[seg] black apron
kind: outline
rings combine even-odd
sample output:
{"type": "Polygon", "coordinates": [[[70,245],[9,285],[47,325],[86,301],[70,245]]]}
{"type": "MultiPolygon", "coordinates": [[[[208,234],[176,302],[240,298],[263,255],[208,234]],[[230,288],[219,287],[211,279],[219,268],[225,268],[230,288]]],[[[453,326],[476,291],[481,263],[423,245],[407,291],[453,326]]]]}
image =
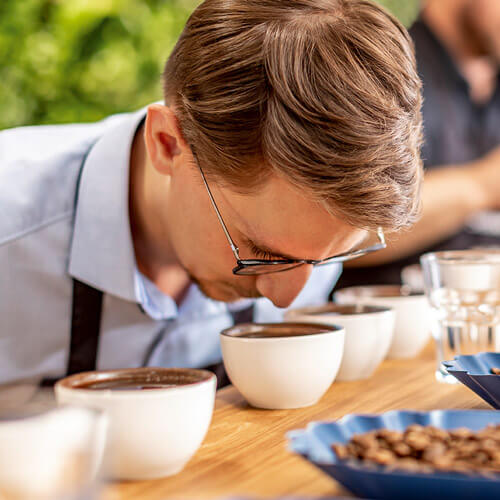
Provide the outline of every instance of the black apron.
{"type": "MultiPolygon", "coordinates": [[[[86,371],[96,370],[99,344],[103,297],[103,292],[74,278],[73,280],[72,309],[69,353],[66,376],[86,371]]],[[[217,374],[217,389],[230,383],[224,369],[223,363],[218,363],[205,368],[217,374]]],[[[245,309],[231,314],[235,325],[253,321],[253,305],[245,309]]],[[[77,181],[75,200],[75,214],[77,205],[80,180],[86,159],[93,145],[84,156],[77,181]]],[[[47,378],[42,381],[43,387],[52,385],[58,380],[53,378],[47,378]]]]}

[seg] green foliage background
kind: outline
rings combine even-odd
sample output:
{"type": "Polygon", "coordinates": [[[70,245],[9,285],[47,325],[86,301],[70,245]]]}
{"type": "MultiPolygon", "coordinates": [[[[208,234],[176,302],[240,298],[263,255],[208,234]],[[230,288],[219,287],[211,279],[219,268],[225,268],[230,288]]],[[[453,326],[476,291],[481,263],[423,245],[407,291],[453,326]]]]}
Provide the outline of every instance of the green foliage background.
{"type": "MultiPolygon", "coordinates": [[[[161,98],[160,76],[165,61],[190,13],[201,0],[0,0],[0,129],[22,125],[92,121],[113,113],[132,110],[161,98]]],[[[408,25],[415,16],[418,9],[418,0],[379,0],[408,25]]]]}
{"type": "Polygon", "coordinates": [[[379,3],[395,14],[398,18],[405,26],[409,27],[417,17],[419,12],[420,6],[423,0],[375,0],[379,3]]]}

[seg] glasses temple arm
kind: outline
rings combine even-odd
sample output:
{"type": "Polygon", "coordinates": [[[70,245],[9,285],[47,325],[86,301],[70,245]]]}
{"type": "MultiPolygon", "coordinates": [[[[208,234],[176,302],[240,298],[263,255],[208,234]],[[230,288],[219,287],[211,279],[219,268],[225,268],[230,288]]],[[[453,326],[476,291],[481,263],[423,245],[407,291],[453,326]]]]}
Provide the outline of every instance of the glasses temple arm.
{"type": "Polygon", "coordinates": [[[386,244],[385,235],[383,230],[382,227],[378,227],[377,232],[378,237],[381,244],[385,246],[386,244]]]}
{"type": "Polygon", "coordinates": [[[229,233],[220,213],[216,204],[213,196],[210,189],[203,171],[200,166],[196,160],[196,163],[200,172],[206,189],[213,207],[220,223],[230,246],[236,259],[240,261],[239,253],[239,249],[234,243],[229,233]]]}

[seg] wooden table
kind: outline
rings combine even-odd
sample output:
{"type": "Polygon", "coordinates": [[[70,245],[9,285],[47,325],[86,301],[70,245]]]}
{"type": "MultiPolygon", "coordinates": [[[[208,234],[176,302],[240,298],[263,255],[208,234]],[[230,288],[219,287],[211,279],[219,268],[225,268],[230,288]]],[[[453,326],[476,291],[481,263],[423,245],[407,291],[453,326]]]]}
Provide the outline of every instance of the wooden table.
{"type": "Polygon", "coordinates": [[[337,419],[348,413],[379,413],[395,409],[431,410],[436,409],[492,409],[464,386],[438,383],[434,377],[435,363],[433,346],[429,345],[419,357],[411,360],[392,360],[384,362],[370,379],[354,382],[334,383],[317,405],[303,409],[274,411],[253,409],[247,405],[240,394],[231,386],[218,392],[212,424],[203,444],[195,456],[181,473],[173,477],[159,480],[109,484],[101,497],[105,500],[120,500],[200,499],[227,498],[231,496],[274,497],[289,495],[306,497],[349,496],[348,492],[337,483],[301,458],[286,450],[285,433],[291,429],[304,428],[309,421],[337,419]]]}

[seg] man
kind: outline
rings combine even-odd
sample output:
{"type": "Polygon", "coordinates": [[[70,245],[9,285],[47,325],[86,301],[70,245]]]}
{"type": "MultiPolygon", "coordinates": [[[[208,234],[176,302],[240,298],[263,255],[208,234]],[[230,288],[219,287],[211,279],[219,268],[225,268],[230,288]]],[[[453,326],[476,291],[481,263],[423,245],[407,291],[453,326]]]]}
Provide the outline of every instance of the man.
{"type": "Polygon", "coordinates": [[[313,270],[313,265],[339,262],[383,246],[383,230],[395,231],[412,223],[416,219],[421,166],[418,152],[420,137],[420,88],[410,41],[404,28],[378,5],[362,0],[206,0],[192,15],[166,65],[164,76],[164,104],[156,104],[134,114],[115,116],[96,124],[14,129],[0,134],[0,289],[1,347],[0,382],[14,381],[24,377],[55,377],[96,366],[100,369],[151,364],[201,367],[220,362],[218,332],[238,320],[252,303],[254,321],[280,319],[280,308],[325,300],[339,272],[339,264],[313,270]]]}
{"type": "Polygon", "coordinates": [[[500,246],[500,134],[500,0],[427,0],[421,18],[410,30],[416,48],[417,66],[423,83],[424,97],[423,113],[424,123],[424,141],[422,156],[427,170],[423,187],[423,212],[421,218],[411,231],[390,239],[386,250],[349,264],[354,268],[345,269],[338,286],[347,286],[374,283],[400,283],[401,270],[406,266],[417,263],[421,254],[428,251],[477,247],[500,246]]]}

